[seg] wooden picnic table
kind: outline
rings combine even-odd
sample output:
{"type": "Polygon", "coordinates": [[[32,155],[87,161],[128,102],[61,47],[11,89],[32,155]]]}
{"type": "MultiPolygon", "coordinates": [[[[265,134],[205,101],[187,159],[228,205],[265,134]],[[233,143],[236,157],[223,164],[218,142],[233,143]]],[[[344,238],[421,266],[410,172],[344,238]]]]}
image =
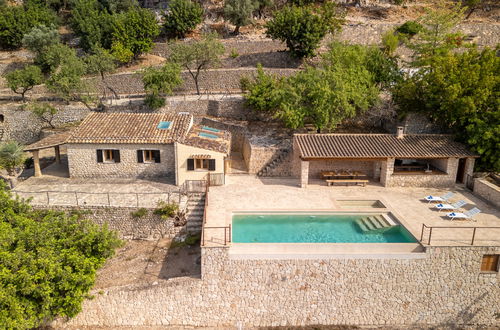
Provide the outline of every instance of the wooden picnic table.
{"type": "Polygon", "coordinates": [[[349,178],[356,179],[354,178],[368,177],[365,173],[357,171],[350,172],[346,171],[325,171],[320,173],[323,179],[340,178],[349,178]]]}

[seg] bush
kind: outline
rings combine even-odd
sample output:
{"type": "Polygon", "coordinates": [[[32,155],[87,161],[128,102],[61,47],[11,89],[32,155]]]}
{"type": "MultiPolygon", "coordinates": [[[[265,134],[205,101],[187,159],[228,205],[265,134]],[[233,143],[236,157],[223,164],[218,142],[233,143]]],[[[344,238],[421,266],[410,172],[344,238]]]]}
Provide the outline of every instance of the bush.
{"type": "Polygon", "coordinates": [[[400,40],[399,39],[398,35],[396,34],[391,30],[389,30],[382,35],[382,41],[383,49],[385,53],[390,55],[394,54],[394,53],[399,45],[400,40]]]}
{"type": "Polygon", "coordinates": [[[167,219],[173,217],[179,209],[179,205],[175,203],[168,203],[163,201],[159,201],[161,202],[158,202],[157,207],[154,211],[154,214],[157,215],[161,216],[163,219],[167,219]]]}
{"type": "Polygon", "coordinates": [[[18,143],[14,141],[5,142],[0,145],[0,168],[4,169],[11,175],[15,175],[18,171],[24,164],[26,160],[26,155],[23,150],[24,147],[18,143]]]}
{"type": "Polygon", "coordinates": [[[97,270],[114,254],[114,250],[122,244],[115,232],[109,231],[106,226],[101,227],[88,221],[81,220],[76,216],[68,216],[62,212],[48,211],[33,211],[27,203],[18,199],[13,199],[10,193],[6,191],[4,185],[0,183],[0,204],[2,208],[0,215],[0,270],[0,329],[30,329],[45,325],[57,317],[73,317],[81,311],[81,304],[89,296],[89,292],[95,282],[97,270]]]}
{"type": "Polygon", "coordinates": [[[113,16],[108,13],[97,0],[74,0],[73,5],[72,16],[70,22],[72,28],[76,35],[80,37],[80,41],[79,44],[84,50],[89,51],[95,48],[102,48],[109,49],[112,44],[112,29],[111,27],[113,16]]]}
{"type": "Polygon", "coordinates": [[[396,29],[396,32],[402,34],[407,35],[405,36],[411,37],[417,34],[421,31],[423,30],[423,26],[419,23],[415,21],[407,21],[396,29]]]}
{"type": "Polygon", "coordinates": [[[238,34],[241,26],[247,25],[251,23],[252,14],[256,7],[256,3],[251,0],[226,0],[224,6],[224,17],[235,26],[234,34],[238,34]]]}
{"type": "Polygon", "coordinates": [[[30,5],[18,6],[9,6],[3,7],[0,11],[0,48],[9,49],[16,49],[21,47],[24,35],[31,31],[33,27],[41,25],[50,26],[58,26],[58,19],[55,13],[46,7],[34,4],[28,4],[30,5]]]}
{"type": "Polygon", "coordinates": [[[146,208],[140,208],[134,212],[131,212],[131,216],[134,218],[141,218],[147,215],[148,211],[146,208]]]}
{"type": "Polygon", "coordinates": [[[28,34],[24,35],[22,40],[23,46],[35,54],[38,55],[45,50],[48,46],[56,44],[60,42],[60,37],[58,32],[56,28],[52,27],[48,27],[41,25],[33,28],[28,34]]]}
{"type": "Polygon", "coordinates": [[[165,22],[163,26],[165,32],[169,35],[181,38],[186,34],[194,30],[197,25],[202,22],[203,13],[203,9],[200,5],[189,0],[172,0],[169,4],[169,11],[164,16],[165,22]]]}
{"type": "Polygon", "coordinates": [[[315,55],[315,51],[319,46],[322,39],[329,32],[334,32],[339,30],[344,20],[344,13],[339,12],[333,3],[328,3],[322,6],[319,12],[315,11],[310,7],[286,7],[276,13],[274,18],[265,25],[267,29],[266,33],[268,37],[286,42],[287,46],[295,57],[311,57],[315,55]]]}

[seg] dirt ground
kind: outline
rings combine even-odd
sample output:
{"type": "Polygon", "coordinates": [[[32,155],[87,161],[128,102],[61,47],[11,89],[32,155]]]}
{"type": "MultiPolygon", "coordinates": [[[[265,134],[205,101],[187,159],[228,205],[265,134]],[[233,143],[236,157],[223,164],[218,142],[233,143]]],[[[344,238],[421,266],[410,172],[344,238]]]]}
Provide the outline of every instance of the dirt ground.
{"type": "Polygon", "coordinates": [[[134,240],[126,241],[125,245],[117,251],[116,255],[106,263],[104,267],[99,271],[96,283],[94,288],[99,290],[117,286],[134,285],[150,285],[156,282],[173,278],[182,277],[192,277],[196,278],[200,277],[201,270],[200,261],[200,248],[198,244],[191,246],[179,246],[171,248],[172,239],[161,239],[157,241],[134,240]]]}

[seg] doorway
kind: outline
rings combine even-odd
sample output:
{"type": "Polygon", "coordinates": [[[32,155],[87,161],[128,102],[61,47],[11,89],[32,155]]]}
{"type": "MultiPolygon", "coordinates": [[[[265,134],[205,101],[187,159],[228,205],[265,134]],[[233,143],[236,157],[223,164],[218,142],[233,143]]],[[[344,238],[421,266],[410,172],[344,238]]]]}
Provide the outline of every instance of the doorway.
{"type": "Polygon", "coordinates": [[[464,183],[465,166],[466,162],[466,158],[460,158],[458,164],[458,166],[456,180],[457,183],[464,183]]]}

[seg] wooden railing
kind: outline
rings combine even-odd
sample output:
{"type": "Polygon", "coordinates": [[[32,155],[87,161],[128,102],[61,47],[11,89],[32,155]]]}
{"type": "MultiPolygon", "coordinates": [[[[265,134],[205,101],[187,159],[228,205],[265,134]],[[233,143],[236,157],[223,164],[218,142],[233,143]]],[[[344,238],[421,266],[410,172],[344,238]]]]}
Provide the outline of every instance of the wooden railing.
{"type": "Polygon", "coordinates": [[[427,243],[427,245],[431,245],[431,244],[433,229],[472,229],[471,234],[472,236],[470,245],[474,245],[474,243],[476,239],[476,234],[477,230],[481,229],[500,229],[500,227],[494,226],[487,226],[483,227],[471,226],[460,227],[456,226],[428,226],[424,224],[422,224],[422,228],[421,233],[420,242],[423,242],[424,238],[424,232],[426,228],[429,229],[427,243]]]}

